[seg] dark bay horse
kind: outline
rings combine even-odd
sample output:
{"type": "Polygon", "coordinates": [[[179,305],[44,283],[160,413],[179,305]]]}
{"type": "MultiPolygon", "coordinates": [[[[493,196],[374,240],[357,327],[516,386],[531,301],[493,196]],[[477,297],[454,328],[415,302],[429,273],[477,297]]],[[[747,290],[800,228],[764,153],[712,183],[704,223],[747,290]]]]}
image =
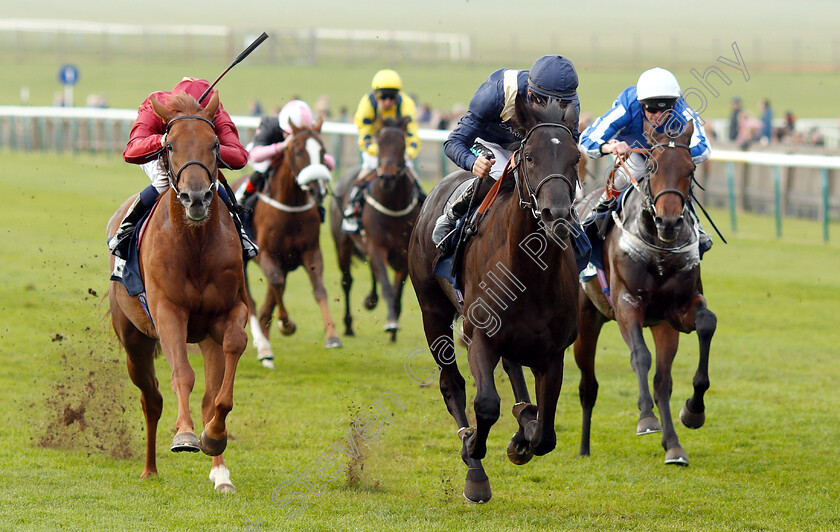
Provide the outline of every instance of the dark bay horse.
{"type": "Polygon", "coordinates": [[[520,427],[508,446],[508,457],[516,464],[525,464],[534,455],[545,455],[556,446],[555,413],[563,376],[564,351],[574,340],[577,330],[578,273],[569,238],[577,179],[578,149],[572,133],[578,121],[576,107],[553,103],[547,108],[532,108],[517,97],[514,121],[524,138],[511,160],[514,174],[505,181],[516,186],[501,187],[498,197],[472,239],[467,242],[463,262],[463,307],[450,284],[433,274],[433,265],[439,252],[431,241],[432,229],[448,198],[459,184],[472,176],[463,170],[446,176],[431,192],[418,219],[409,247],[409,271],[420,305],[427,342],[440,371],[440,389],[448,410],[455,420],[462,444],[461,457],[468,467],[464,495],[471,502],[485,502],[491,498],[490,482],[482,466],[488,432],[500,415],[500,398],[495,387],[493,372],[500,359],[511,380],[516,403],[512,409],[520,427]],[[452,336],[453,319],[459,314],[464,317],[463,327],[470,368],[477,388],[474,404],[476,427],[471,429],[466,413],[465,381],[457,367],[452,336]],[[521,366],[529,366],[535,376],[537,405],[531,404],[521,366]]]}
{"type": "MultiPolygon", "coordinates": [[[[139,257],[149,315],[144,312],[138,297],[130,297],[122,284],[113,281],[109,290],[110,310],[113,327],[126,352],[129,375],[142,394],[141,399],[146,420],[146,458],[142,478],[157,474],[155,454],[156,432],[163,405],[154,366],[154,354],[158,341],[172,371],[171,386],[178,399],[178,413],[171,451],[201,451],[213,457],[210,477],[219,492],[234,491],[222,454],[227,442],[226,417],[233,407],[233,384],[238,361],[247,344],[245,329],[248,313],[241,245],[237,230],[228,211],[216,193],[218,142],[212,122],[219,104],[215,93],[205,110],[189,95],[182,93],[170,98],[167,107],[152,98],[153,109],[167,125],[166,143],[161,156],[161,163],[169,177],[171,188],[163,194],[151,215],[139,251],[139,257]],[[187,357],[187,342],[199,344],[204,359],[206,391],[202,400],[203,433],[196,439],[188,401],[196,379],[187,357]]],[[[108,235],[114,235],[131,198],[117,210],[108,223],[108,235]]]]}
{"type": "Polygon", "coordinates": [[[349,235],[341,230],[342,213],[354,179],[359,174],[359,167],[352,168],[344,174],[336,188],[330,212],[332,234],[335,240],[345,296],[345,335],[354,335],[350,305],[350,292],[353,281],[351,273],[351,263],[354,254],[368,258],[372,273],[372,289],[364,302],[366,309],[373,310],[378,302],[377,283],[382,286],[382,294],[387,305],[387,315],[384,331],[391,333],[391,341],[395,342],[399,324],[403,287],[408,275],[407,255],[409,238],[422,204],[415,182],[405,162],[405,137],[408,117],[399,122],[387,121],[376,135],[379,148],[379,165],[376,176],[367,190],[361,221],[362,233],[349,235]],[[395,271],[393,284],[389,281],[387,265],[395,271]]]}
{"type": "Polygon", "coordinates": [[[296,324],[290,317],[283,300],[288,273],[303,265],[309,277],[315,299],[320,308],[326,336],[325,348],[341,347],[328,306],[327,294],[323,281],[323,260],[319,243],[321,219],[319,209],[331,177],[330,171],[324,164],[325,147],[320,137],[321,119],[311,128],[298,128],[292,123],[292,138],[286,149],[273,160],[268,171],[267,193],[260,193],[253,214],[253,228],[260,251],[256,259],[268,283],[266,297],[258,313],[249,289],[251,331],[259,358],[265,367],[273,368],[273,354],[269,340],[270,325],[275,306],[278,311],[278,327],[283,335],[292,335],[296,329],[296,324]]]}
{"type": "Polygon", "coordinates": [[[688,428],[700,428],[705,420],[703,396],[709,387],[708,366],[710,343],[716,328],[717,317],[707,307],[701,283],[697,230],[689,213],[690,189],[694,168],[689,149],[693,126],[691,122],[674,138],[658,133],[647,123],[646,134],[651,141],[648,163],[649,176],[627,194],[620,217],[614,216],[616,223],[605,239],[603,257],[606,277],[611,293],[611,304],[600,290],[588,290],[593,299],[582,293],[580,299],[579,335],[574,347],[576,361],[581,371],[579,390],[583,414],[580,454],[589,456],[591,417],[598,389],[594,368],[597,341],[603,324],[610,319],[616,320],[624,340],[630,349],[631,365],[636,374],[639,388],[638,407],[641,412],[636,433],[640,435],[661,431],[666,464],[688,465],[688,459],[678,440],[671,414],[672,365],[679,344],[679,333],[698,332],[700,360],[693,381],[694,392],[680,412],[680,419],[688,428]],[[648,387],[648,375],[653,358],[643,338],[642,327],[650,327],[656,347],[656,367],[653,381],[655,401],[661,415],[661,426],[653,411],[654,402],[648,387]]]}

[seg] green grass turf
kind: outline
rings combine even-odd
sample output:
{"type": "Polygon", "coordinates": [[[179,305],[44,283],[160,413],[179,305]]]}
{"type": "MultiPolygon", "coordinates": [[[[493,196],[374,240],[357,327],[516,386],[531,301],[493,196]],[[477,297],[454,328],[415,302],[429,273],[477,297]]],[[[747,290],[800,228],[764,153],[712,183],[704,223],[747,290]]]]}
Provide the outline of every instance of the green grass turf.
{"type": "MultiPolygon", "coordinates": [[[[557,413],[558,448],[520,468],[509,463],[503,452],[516,424],[509,412],[513,402],[505,374],[497,372],[503,415],[490,434],[485,465],[495,494],[487,505],[470,505],[461,496],[465,472],[453,423],[435,386],[419,388],[404,373],[404,360],[417,347],[425,353],[415,359],[415,373],[433,368],[424,342],[416,300],[409,286],[404,297],[402,330],[395,345],[381,332],[385,309],[361,310],[370,275],[359,263],[352,299],[358,332],[339,350],[324,351],[321,319],[304,272],[291,272],[286,303],[299,328],[293,337],[272,336],[277,368],[270,372],[258,365],[252,345],[243,355],[237,374],[227,459],[238,494],[217,496],[207,478],[211,461],[204,456],[169,453],[176,409],[163,356],[155,362],[165,405],[157,442],[159,477],[141,482],[144,430],[139,395],[126,374],[122,352],[111,331],[101,301],[108,288],[104,229],[107,219],[125,197],[148,184],[140,169],[114,158],[2,152],[0,267],[0,403],[0,472],[0,529],[29,530],[420,530],[830,530],[840,528],[837,496],[840,353],[836,313],[840,290],[840,226],[832,225],[833,242],[821,243],[822,229],[816,222],[785,219],[785,237],[776,240],[772,218],[741,215],[727,246],[718,241],[703,261],[704,287],[719,324],[712,345],[706,426],[697,431],[676,427],[692,465],[687,468],[665,466],[658,436],[635,437],[637,391],[626,348],[614,324],[605,325],[598,351],[599,398],[593,418],[592,457],[578,459],[580,411],[577,394],[578,373],[570,351],[557,413]],[[363,413],[378,413],[371,404],[388,391],[406,406],[388,408],[394,418],[375,439],[360,443],[362,460],[340,459],[340,479],[322,482],[322,493],[306,493],[306,507],[274,504],[290,493],[278,487],[315,467],[319,457],[334,445],[346,446],[345,431],[363,413]],[[303,511],[295,520],[285,517],[291,510],[303,511]]],[[[696,335],[684,337],[674,365],[674,414],[689,394],[697,359],[696,335]]],[[[322,236],[331,311],[340,323],[342,303],[333,245],[325,227],[322,236]]],[[[201,356],[190,355],[198,377],[191,404],[197,420],[203,387],[201,356]]],[[[260,275],[252,269],[255,292],[265,290],[260,275]]],[[[469,402],[475,390],[467,376],[469,402]]]]}

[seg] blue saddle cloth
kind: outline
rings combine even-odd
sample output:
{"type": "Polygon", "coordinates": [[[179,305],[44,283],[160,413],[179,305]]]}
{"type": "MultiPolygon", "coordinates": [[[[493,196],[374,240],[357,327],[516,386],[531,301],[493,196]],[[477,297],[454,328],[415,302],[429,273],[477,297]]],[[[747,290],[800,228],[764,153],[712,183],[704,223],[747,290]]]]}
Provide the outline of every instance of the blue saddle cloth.
{"type": "Polygon", "coordinates": [[[123,264],[121,259],[116,258],[115,269],[110,276],[110,280],[119,282],[124,285],[129,296],[133,297],[137,297],[143,309],[150,321],[154,322],[150,314],[145,292],[145,286],[140,272],[139,255],[139,240],[144,226],[149,217],[154,210],[153,207],[136,225],[134,231],[130,238],[128,249],[128,257],[123,264]]]}

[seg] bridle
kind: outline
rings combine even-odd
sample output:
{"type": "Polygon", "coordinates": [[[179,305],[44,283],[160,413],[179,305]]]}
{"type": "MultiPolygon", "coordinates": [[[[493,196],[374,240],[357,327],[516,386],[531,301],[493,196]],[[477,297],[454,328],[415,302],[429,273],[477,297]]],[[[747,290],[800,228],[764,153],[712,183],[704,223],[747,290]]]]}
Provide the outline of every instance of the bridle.
{"type": "Polygon", "coordinates": [[[542,187],[551,180],[558,178],[566,182],[570,190],[570,198],[574,198],[576,183],[566,175],[558,173],[546,175],[536,186],[532,192],[525,167],[523,163],[522,153],[531,135],[538,129],[542,127],[555,127],[560,128],[569,134],[572,139],[574,139],[573,133],[566,125],[558,123],[544,122],[536,125],[529,130],[512,157],[514,164],[514,177],[519,196],[519,201],[520,207],[526,210],[530,209],[534,217],[539,219],[541,210],[539,207],[537,197],[542,187]]]}
{"type": "MultiPolygon", "coordinates": [[[[667,194],[675,194],[681,199],[681,212],[686,209],[690,200],[690,196],[687,198],[683,192],[674,188],[666,188],[659,191],[656,195],[652,195],[650,188],[650,176],[645,181],[643,208],[653,216],[657,216],[656,208],[656,204],[659,198],[667,194]]],[[[650,155],[657,150],[669,148],[684,148],[690,152],[690,146],[685,144],[670,141],[666,143],[659,143],[646,150],[650,155]]],[[[689,177],[690,183],[693,178],[693,170],[689,177]]],[[[649,171],[649,176],[654,175],[649,171]]]]}
{"type": "MultiPolygon", "coordinates": [[[[211,184],[209,189],[212,190],[217,186],[216,179],[218,172],[220,156],[219,155],[219,143],[217,138],[214,150],[214,166],[212,170],[199,160],[190,160],[183,164],[177,171],[173,173],[169,155],[173,148],[169,141],[163,147],[159,156],[162,165],[169,180],[170,186],[176,194],[180,194],[177,184],[183,171],[189,166],[194,165],[200,166],[207,174],[211,184]]],[[[173,124],[178,121],[185,120],[200,120],[208,124],[215,133],[215,128],[213,122],[205,117],[194,115],[181,115],[173,118],[169,120],[166,126],[166,132],[167,140],[173,124]]]]}

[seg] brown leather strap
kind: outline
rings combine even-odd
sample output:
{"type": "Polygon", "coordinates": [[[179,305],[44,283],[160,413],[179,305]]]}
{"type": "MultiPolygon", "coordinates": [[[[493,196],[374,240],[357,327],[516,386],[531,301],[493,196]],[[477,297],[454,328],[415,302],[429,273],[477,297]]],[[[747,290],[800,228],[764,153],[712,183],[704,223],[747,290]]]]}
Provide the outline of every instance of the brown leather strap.
{"type": "Polygon", "coordinates": [[[494,184],[478,208],[477,212],[482,216],[490,207],[497,197],[502,184],[512,173],[512,163],[515,159],[518,150],[516,150],[508,161],[502,175],[494,184]]]}

